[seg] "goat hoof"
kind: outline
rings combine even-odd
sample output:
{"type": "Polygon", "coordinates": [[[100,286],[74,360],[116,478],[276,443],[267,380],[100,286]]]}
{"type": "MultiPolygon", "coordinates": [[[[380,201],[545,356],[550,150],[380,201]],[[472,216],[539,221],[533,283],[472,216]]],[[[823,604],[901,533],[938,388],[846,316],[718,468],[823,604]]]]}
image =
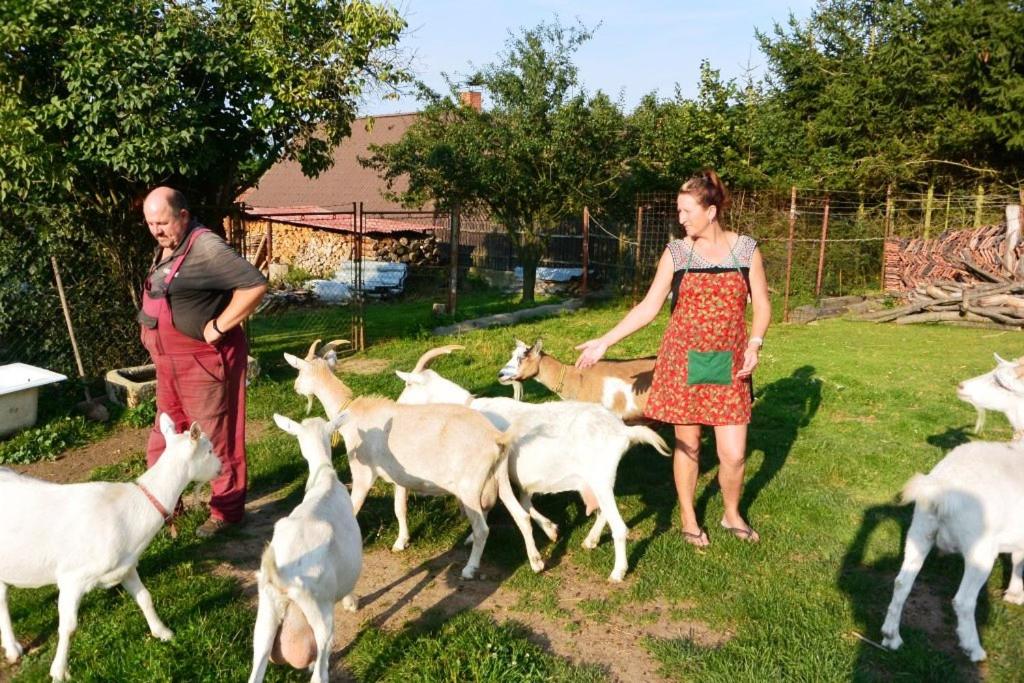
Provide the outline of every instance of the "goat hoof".
{"type": "Polygon", "coordinates": [[[465,580],[471,580],[475,578],[476,568],[467,567],[462,570],[461,574],[461,578],[465,580]]]}
{"type": "Polygon", "coordinates": [[[408,539],[404,540],[396,540],[396,541],[391,548],[392,552],[399,552],[404,551],[408,547],[409,543],[408,539]]]}
{"type": "Polygon", "coordinates": [[[582,548],[589,550],[595,549],[598,545],[598,540],[587,537],[581,544],[582,548]]]}
{"type": "Polygon", "coordinates": [[[11,648],[5,648],[5,658],[8,663],[13,664],[18,661],[23,653],[23,650],[19,643],[15,642],[11,648]]]}
{"type": "Polygon", "coordinates": [[[69,673],[66,668],[62,670],[58,669],[51,669],[50,672],[51,679],[54,681],[66,681],[69,677],[69,673]]]}
{"type": "Polygon", "coordinates": [[[548,528],[544,529],[545,534],[551,542],[557,542],[558,538],[558,526],[553,524],[548,528]]]}
{"type": "Polygon", "coordinates": [[[615,570],[609,575],[608,580],[609,582],[620,583],[624,580],[625,570],[615,570]]]}
{"type": "Polygon", "coordinates": [[[969,657],[972,662],[979,662],[983,661],[987,658],[987,654],[985,650],[980,647],[974,650],[968,650],[967,652],[969,657]]]}
{"type": "Polygon", "coordinates": [[[536,573],[541,572],[545,568],[545,564],[543,558],[539,557],[530,558],[530,562],[532,570],[536,573]]]}
{"type": "Polygon", "coordinates": [[[1024,605],[1024,591],[1014,592],[1007,591],[1004,594],[1003,598],[1006,602],[1017,605],[1024,605]]]}
{"type": "Polygon", "coordinates": [[[346,611],[355,613],[358,609],[358,599],[353,595],[347,595],[342,600],[342,606],[346,611]]]}
{"type": "Polygon", "coordinates": [[[900,636],[898,634],[891,636],[885,636],[882,641],[882,645],[887,648],[891,650],[898,650],[901,646],[903,642],[900,636]]]}
{"type": "Polygon", "coordinates": [[[173,631],[166,627],[159,629],[153,630],[152,635],[156,638],[162,641],[166,642],[172,640],[174,635],[173,631]]]}

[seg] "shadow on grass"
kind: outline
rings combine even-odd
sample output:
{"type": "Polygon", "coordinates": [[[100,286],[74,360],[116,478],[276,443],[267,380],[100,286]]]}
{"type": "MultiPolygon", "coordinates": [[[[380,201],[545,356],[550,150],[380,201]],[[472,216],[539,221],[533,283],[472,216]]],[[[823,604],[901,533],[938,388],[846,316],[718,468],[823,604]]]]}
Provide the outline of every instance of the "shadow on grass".
{"type": "MultiPolygon", "coordinates": [[[[783,468],[801,429],[808,426],[816,415],[821,403],[821,384],[812,365],[804,365],[794,370],[790,376],[772,382],[756,392],[748,435],[748,452],[759,448],[764,454],[761,466],[752,475],[748,470],[740,505],[741,514],[756,528],[756,522],[750,519],[749,511],[759,495],[783,468]]],[[[705,429],[700,458],[701,471],[716,466],[718,461],[712,429],[705,429]]],[[[710,498],[721,490],[717,478],[707,485],[694,504],[698,520],[704,520],[710,498]]]]}
{"type": "MultiPolygon", "coordinates": [[[[981,672],[959,649],[951,603],[964,567],[959,555],[941,555],[932,551],[917,577],[903,610],[900,632],[906,642],[899,651],[889,651],[880,647],[882,625],[901,564],[913,507],[884,503],[865,510],[857,533],[844,555],[837,576],[837,586],[848,598],[855,621],[863,628],[862,636],[872,641],[858,640],[857,655],[850,678],[856,681],[892,680],[896,679],[981,681],[981,672]],[[889,523],[899,525],[900,541],[893,553],[883,554],[870,550],[873,536],[889,523]]],[[[988,621],[990,607],[986,592],[981,590],[975,616],[980,626],[988,621]]]]}

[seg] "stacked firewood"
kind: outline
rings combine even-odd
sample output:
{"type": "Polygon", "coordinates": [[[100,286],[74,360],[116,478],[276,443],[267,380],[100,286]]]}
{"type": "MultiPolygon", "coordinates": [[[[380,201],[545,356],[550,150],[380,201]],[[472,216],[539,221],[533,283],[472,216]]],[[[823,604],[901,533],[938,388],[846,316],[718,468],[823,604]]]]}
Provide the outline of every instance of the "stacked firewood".
{"type": "Polygon", "coordinates": [[[380,238],[374,245],[374,259],[381,261],[406,263],[412,265],[439,265],[442,261],[442,252],[434,236],[429,234],[422,237],[388,237],[380,238]]]}
{"type": "Polygon", "coordinates": [[[944,280],[916,286],[908,295],[908,303],[891,309],[865,314],[862,319],[877,322],[895,321],[899,324],[937,322],[974,327],[1002,327],[1019,328],[1024,327],[1024,281],[1010,281],[1004,279],[998,282],[968,283],[944,280]]]}
{"type": "Polygon", "coordinates": [[[295,307],[311,305],[318,303],[316,296],[310,290],[303,288],[281,288],[269,290],[254,313],[258,314],[281,311],[295,307]]]}

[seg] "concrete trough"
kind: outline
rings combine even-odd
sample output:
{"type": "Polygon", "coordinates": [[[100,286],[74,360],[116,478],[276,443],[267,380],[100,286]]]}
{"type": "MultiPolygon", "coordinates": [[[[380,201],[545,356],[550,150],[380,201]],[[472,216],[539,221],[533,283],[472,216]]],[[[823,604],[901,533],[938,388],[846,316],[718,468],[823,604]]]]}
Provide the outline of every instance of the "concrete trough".
{"type": "MultiPolygon", "coordinates": [[[[155,365],[146,365],[121,368],[108,371],[105,377],[106,392],[110,401],[132,409],[155,396],[157,382],[155,365]]],[[[253,356],[248,356],[247,377],[247,383],[251,383],[259,375],[259,367],[258,362],[253,356]]]]}

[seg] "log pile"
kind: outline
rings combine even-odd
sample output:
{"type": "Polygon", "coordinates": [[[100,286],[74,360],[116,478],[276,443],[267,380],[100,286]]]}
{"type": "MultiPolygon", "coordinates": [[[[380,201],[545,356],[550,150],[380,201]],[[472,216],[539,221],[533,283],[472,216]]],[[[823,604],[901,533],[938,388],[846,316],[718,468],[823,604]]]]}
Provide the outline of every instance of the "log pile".
{"type": "MultiPolygon", "coordinates": [[[[329,277],[342,262],[352,260],[356,239],[354,233],[288,226],[275,224],[273,228],[272,245],[273,261],[283,263],[306,270],[316,277],[329,277]]],[[[395,235],[365,234],[362,238],[363,259],[406,263],[412,266],[429,266],[440,265],[443,261],[443,254],[433,234],[395,235]]]]}
{"type": "Polygon", "coordinates": [[[891,292],[904,292],[912,290],[921,285],[940,280],[950,280],[962,283],[990,282],[1016,277],[1024,277],[1024,273],[1017,273],[1017,266],[1024,255],[1024,244],[1018,244],[1015,238],[1011,238],[1011,244],[1006,243],[1009,234],[1005,222],[969,230],[949,231],[934,239],[900,238],[888,239],[885,243],[885,290],[891,292]],[[1009,246],[1012,253],[1006,254],[1009,246]]]}
{"type": "Polygon", "coordinates": [[[1004,277],[1002,281],[971,284],[949,280],[939,280],[929,284],[918,284],[908,295],[908,303],[898,307],[863,315],[862,319],[877,322],[895,321],[899,324],[910,324],[927,322],[937,322],[970,327],[990,327],[1019,329],[1024,326],[1024,280],[1010,281],[1004,277]]]}

